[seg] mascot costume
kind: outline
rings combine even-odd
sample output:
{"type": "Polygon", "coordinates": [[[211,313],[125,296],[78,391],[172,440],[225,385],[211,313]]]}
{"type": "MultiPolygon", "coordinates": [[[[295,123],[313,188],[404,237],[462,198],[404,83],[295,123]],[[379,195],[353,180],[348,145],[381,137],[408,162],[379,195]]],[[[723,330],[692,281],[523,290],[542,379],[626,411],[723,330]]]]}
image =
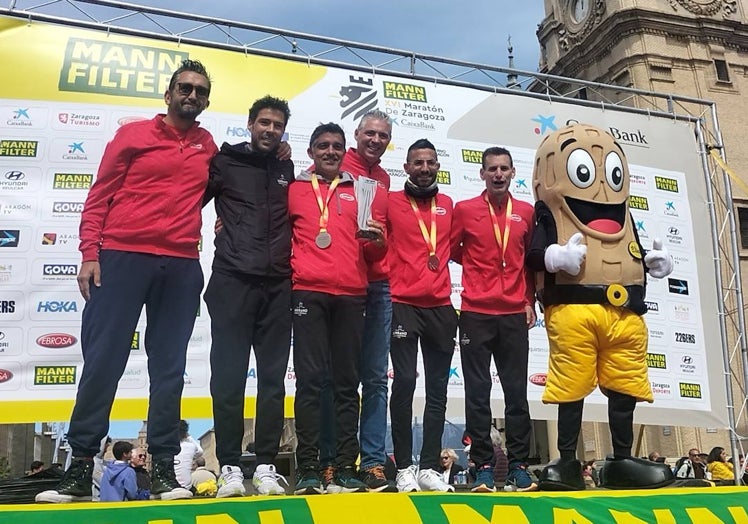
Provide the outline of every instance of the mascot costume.
{"type": "Polygon", "coordinates": [[[673,271],[673,261],[658,238],[654,240],[653,249],[644,254],[628,208],[630,174],[623,150],[606,131],[589,125],[577,124],[556,131],[545,138],[537,150],[533,176],[537,223],[527,261],[530,268],[538,272],[538,298],[543,307],[549,343],[549,370],[542,402],[558,404],[558,449],[561,457],[547,466],[541,473],[539,487],[545,490],[583,490],[585,486],[576,452],[581,425],[584,400],[598,385],[607,398],[609,421],[613,450],[601,470],[601,487],[617,489],[656,488],[672,484],[674,477],[669,466],[632,457],[634,409],[638,401],[653,401],[646,362],[648,331],[642,316],[647,310],[644,302],[647,271],[653,278],[663,278],[673,271]]]}

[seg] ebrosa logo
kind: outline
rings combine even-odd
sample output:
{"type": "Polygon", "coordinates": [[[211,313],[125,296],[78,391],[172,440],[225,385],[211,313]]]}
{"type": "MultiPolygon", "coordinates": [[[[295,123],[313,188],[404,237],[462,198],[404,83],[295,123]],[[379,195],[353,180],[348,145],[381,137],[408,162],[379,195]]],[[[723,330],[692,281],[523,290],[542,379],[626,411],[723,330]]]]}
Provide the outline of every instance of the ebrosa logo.
{"type": "Polygon", "coordinates": [[[547,375],[544,373],[534,373],[536,374],[531,375],[528,380],[532,384],[539,386],[545,386],[547,378],[547,375]]]}
{"type": "Polygon", "coordinates": [[[10,370],[0,369],[0,383],[8,382],[9,381],[13,378],[13,374],[10,370]]]}
{"type": "Polygon", "coordinates": [[[68,348],[77,342],[77,338],[72,335],[64,333],[48,333],[37,338],[36,342],[39,346],[52,349],[68,348]]]}

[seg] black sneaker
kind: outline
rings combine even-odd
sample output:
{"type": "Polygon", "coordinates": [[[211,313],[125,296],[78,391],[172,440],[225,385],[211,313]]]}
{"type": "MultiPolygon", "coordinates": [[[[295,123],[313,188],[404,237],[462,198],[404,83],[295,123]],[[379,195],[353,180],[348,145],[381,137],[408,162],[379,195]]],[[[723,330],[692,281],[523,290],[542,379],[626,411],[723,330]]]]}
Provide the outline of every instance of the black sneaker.
{"type": "Polygon", "coordinates": [[[92,457],[84,459],[74,459],[58,485],[55,489],[44,491],[36,495],[35,502],[60,503],[67,503],[77,501],[90,501],[92,496],[92,475],[94,464],[92,457]]]}
{"type": "Polygon", "coordinates": [[[335,471],[335,484],[340,487],[342,493],[367,492],[367,485],[359,479],[358,473],[354,467],[349,466],[347,467],[338,467],[335,471]]]}
{"type": "Polygon", "coordinates": [[[394,482],[387,479],[384,473],[384,467],[380,465],[375,465],[375,466],[361,470],[359,473],[361,481],[366,485],[369,492],[384,492],[397,493],[398,491],[397,487],[394,482]]]}
{"type": "Polygon", "coordinates": [[[186,499],[192,497],[192,492],[188,489],[181,487],[176,479],[173,460],[172,458],[166,458],[154,462],[151,477],[151,493],[153,498],[164,500],[186,499]]]}
{"type": "Polygon", "coordinates": [[[298,471],[294,492],[297,495],[311,495],[324,493],[321,485],[319,473],[316,469],[307,467],[298,471]]]}

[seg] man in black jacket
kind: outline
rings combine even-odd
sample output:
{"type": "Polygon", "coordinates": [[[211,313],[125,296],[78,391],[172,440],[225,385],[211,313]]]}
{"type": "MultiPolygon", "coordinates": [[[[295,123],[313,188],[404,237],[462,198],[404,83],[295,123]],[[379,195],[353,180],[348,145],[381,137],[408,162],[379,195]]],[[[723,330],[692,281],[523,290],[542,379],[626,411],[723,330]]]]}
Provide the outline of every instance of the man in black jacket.
{"type": "Polygon", "coordinates": [[[242,469],[239,465],[244,431],[244,400],[250,349],[254,346],[257,369],[256,444],[257,466],[252,483],[260,495],[277,495],[285,493],[273,464],[277,454],[284,420],[284,380],[289,357],[291,325],[291,274],[290,261],[291,235],[287,206],[288,187],[294,180],[292,161],[278,159],[277,151],[290,116],[287,101],[269,96],[256,100],[250,109],[248,125],[252,141],[232,145],[224,143],[211,164],[209,181],[204,204],[214,197],[217,214],[223,226],[216,236],[212,274],[204,296],[211,318],[211,389],[217,457],[221,467],[217,497],[244,496],[242,469]]]}

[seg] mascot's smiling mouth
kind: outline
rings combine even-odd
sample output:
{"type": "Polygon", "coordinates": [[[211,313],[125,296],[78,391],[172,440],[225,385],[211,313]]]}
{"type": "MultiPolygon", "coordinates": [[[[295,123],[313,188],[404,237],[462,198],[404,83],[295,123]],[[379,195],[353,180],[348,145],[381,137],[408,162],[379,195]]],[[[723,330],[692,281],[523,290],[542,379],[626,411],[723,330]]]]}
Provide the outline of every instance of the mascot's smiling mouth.
{"type": "Polygon", "coordinates": [[[618,204],[591,202],[568,197],[563,198],[567,205],[575,217],[586,226],[595,231],[605,234],[614,234],[621,231],[625,222],[626,212],[626,201],[618,204]]]}

